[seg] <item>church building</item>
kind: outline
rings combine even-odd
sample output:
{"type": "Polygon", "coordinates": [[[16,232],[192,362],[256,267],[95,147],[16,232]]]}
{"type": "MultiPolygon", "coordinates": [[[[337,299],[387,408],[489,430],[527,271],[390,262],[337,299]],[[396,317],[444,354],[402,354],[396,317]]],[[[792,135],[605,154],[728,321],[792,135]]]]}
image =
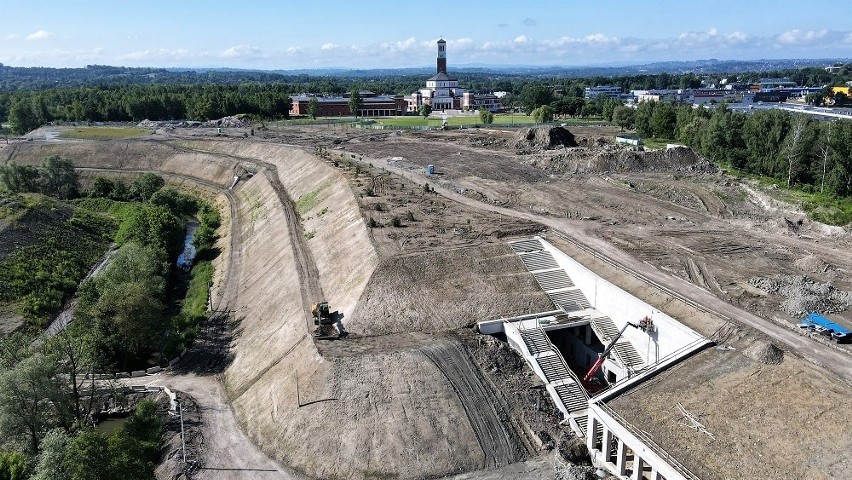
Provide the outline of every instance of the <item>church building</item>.
{"type": "Polygon", "coordinates": [[[459,87],[458,80],[447,73],[446,40],[440,39],[437,43],[438,48],[437,55],[437,73],[426,80],[426,87],[410,95],[407,99],[407,112],[417,112],[423,104],[429,104],[433,111],[456,110],[464,109],[469,111],[478,110],[481,106],[493,112],[499,112],[502,107],[499,98],[493,94],[475,94],[459,87]]]}

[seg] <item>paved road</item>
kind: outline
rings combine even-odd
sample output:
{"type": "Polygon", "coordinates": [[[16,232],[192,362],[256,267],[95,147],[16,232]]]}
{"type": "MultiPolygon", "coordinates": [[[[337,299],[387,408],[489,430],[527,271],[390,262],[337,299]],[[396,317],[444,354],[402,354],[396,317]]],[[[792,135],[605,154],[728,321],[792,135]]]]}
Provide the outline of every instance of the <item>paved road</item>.
{"type": "MultiPolygon", "coordinates": [[[[848,383],[852,383],[852,355],[823,345],[795,331],[753,314],[722,300],[702,288],[671,275],[633,257],[600,238],[586,233],[588,222],[540,215],[534,213],[515,210],[471,199],[452,190],[437,185],[429,184],[437,193],[449,199],[471,207],[539,223],[564,236],[570,241],[592,250],[611,263],[633,272],[645,280],[673,291],[715,313],[761,332],[801,357],[830,371],[848,383]]],[[[427,183],[428,179],[417,171],[402,168],[386,159],[366,158],[362,160],[381,167],[421,185],[427,183]]]]}

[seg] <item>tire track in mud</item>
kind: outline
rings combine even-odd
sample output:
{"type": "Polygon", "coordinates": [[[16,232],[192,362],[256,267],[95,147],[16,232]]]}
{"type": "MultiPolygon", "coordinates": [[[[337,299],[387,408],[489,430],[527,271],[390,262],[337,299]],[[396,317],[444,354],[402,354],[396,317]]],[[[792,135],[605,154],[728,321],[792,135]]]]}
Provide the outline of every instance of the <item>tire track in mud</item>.
{"type": "Polygon", "coordinates": [[[425,347],[420,351],[435,364],[451,384],[457,394],[485,456],[485,468],[501,467],[524,460],[526,451],[521,440],[510,424],[511,418],[504,404],[493,390],[487,384],[472,359],[457,341],[444,340],[425,347]]]}

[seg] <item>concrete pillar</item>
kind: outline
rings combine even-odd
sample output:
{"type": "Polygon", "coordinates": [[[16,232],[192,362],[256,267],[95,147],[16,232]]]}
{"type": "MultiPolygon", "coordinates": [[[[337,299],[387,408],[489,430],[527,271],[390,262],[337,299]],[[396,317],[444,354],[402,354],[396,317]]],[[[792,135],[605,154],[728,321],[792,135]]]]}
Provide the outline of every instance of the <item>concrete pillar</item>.
{"type": "Polygon", "coordinates": [[[651,480],[663,480],[662,476],[656,468],[652,465],[651,474],[651,480]]]}
{"type": "Polygon", "coordinates": [[[613,436],[612,432],[608,429],[606,425],[603,425],[602,439],[602,443],[601,450],[603,454],[603,462],[610,462],[610,446],[613,436]]]}
{"type": "Polygon", "coordinates": [[[587,447],[591,455],[593,456],[597,439],[596,434],[597,419],[592,415],[589,409],[588,416],[586,439],[587,447]]]}
{"type": "Polygon", "coordinates": [[[627,447],[625,443],[620,439],[618,439],[616,458],[616,468],[619,475],[626,475],[626,461],[627,447]]]}
{"type": "Polygon", "coordinates": [[[643,480],[643,475],[644,461],[640,458],[636,452],[634,452],[633,469],[631,477],[631,480],[643,480]]]}

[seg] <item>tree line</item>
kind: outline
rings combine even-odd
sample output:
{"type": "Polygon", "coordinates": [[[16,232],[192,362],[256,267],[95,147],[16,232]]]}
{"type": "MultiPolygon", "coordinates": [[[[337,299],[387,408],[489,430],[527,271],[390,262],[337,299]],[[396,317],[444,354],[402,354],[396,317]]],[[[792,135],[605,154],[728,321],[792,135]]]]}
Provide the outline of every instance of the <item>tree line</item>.
{"type": "MultiPolygon", "coordinates": [[[[203,121],[239,114],[249,114],[264,118],[288,118],[291,105],[290,96],[293,92],[291,85],[273,84],[212,85],[162,85],[87,87],[68,89],[52,89],[35,92],[17,92],[6,95],[6,115],[13,132],[23,133],[55,120],[89,122],[112,121],[116,122],[150,120],[179,120],[186,119],[203,121]]],[[[0,106],[1,115],[5,107],[0,106]]],[[[0,97],[0,105],[5,98],[0,97]]]]}
{"type": "Polygon", "coordinates": [[[690,146],[709,158],[745,172],[777,179],[789,186],[805,186],[810,190],[840,197],[852,197],[852,121],[817,121],[812,116],[775,109],[759,110],[747,113],[733,110],[722,104],[711,110],[702,107],[678,106],[669,103],[641,102],[636,109],[634,122],[637,133],[643,136],[670,139],[690,146]]]}

